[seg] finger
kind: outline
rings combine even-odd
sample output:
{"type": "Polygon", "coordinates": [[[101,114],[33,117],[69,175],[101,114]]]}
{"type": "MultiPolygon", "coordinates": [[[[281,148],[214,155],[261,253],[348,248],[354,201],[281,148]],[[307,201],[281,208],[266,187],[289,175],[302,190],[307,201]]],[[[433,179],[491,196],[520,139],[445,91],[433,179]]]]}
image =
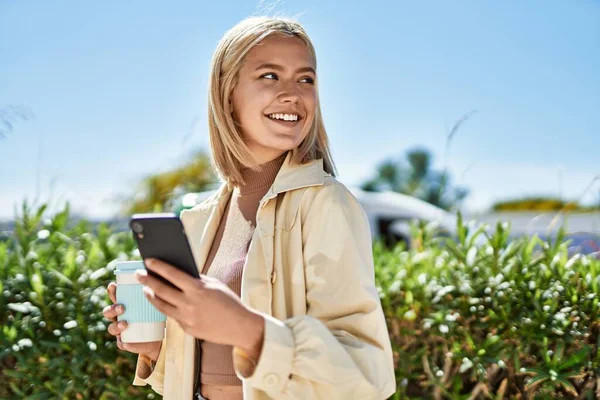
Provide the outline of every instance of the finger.
{"type": "Polygon", "coordinates": [[[118,336],[117,337],[117,347],[122,350],[125,351],[129,351],[131,352],[127,343],[122,342],[120,335],[118,336]]]}
{"type": "Polygon", "coordinates": [[[103,311],[103,316],[108,319],[113,320],[119,315],[120,315],[124,313],[124,306],[120,304],[112,304],[114,305],[109,305],[104,308],[103,311]]]}
{"type": "Polygon", "coordinates": [[[123,330],[127,328],[128,325],[126,321],[119,321],[118,323],[116,322],[111,323],[108,327],[108,331],[111,335],[116,336],[120,335],[123,330]]]}
{"type": "Polygon", "coordinates": [[[171,287],[163,282],[157,278],[153,277],[149,275],[143,275],[146,271],[142,270],[138,270],[135,274],[139,281],[151,289],[155,293],[157,293],[160,298],[165,301],[176,307],[181,305],[185,303],[185,294],[181,291],[177,289],[171,287]]]}
{"type": "Polygon", "coordinates": [[[149,258],[144,260],[146,267],[159,275],[163,277],[175,285],[175,286],[184,291],[192,288],[194,279],[188,274],[171,265],[157,259],[149,258]]]}
{"type": "Polygon", "coordinates": [[[110,299],[113,303],[116,303],[117,302],[116,297],[116,288],[117,286],[115,282],[110,282],[107,288],[107,292],[110,299]]]}
{"type": "Polygon", "coordinates": [[[179,309],[176,307],[158,297],[150,288],[145,287],[143,290],[145,296],[152,305],[160,311],[167,316],[172,317],[176,319],[179,314],[179,309]]]}

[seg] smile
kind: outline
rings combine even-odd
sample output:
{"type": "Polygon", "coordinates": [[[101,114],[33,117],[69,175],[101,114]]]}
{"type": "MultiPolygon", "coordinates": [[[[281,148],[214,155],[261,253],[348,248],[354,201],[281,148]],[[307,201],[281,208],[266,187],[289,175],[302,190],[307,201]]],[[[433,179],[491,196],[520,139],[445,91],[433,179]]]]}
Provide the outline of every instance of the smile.
{"type": "Polygon", "coordinates": [[[292,114],[274,113],[275,114],[270,114],[264,115],[267,117],[273,120],[280,121],[292,122],[296,122],[302,119],[301,115],[296,114],[292,114]]]}

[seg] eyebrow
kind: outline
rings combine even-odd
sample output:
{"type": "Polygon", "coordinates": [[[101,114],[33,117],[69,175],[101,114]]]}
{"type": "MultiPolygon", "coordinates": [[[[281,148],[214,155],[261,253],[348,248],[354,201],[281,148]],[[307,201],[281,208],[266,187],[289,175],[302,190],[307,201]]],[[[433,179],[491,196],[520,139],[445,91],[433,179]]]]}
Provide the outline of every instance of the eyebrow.
{"type": "MultiPolygon", "coordinates": [[[[256,68],[257,71],[263,69],[270,69],[278,71],[283,71],[284,67],[280,65],[269,63],[263,63],[256,68]]],[[[296,73],[312,72],[316,76],[316,72],[314,68],[310,67],[306,66],[308,67],[302,67],[296,70],[296,73]]]]}

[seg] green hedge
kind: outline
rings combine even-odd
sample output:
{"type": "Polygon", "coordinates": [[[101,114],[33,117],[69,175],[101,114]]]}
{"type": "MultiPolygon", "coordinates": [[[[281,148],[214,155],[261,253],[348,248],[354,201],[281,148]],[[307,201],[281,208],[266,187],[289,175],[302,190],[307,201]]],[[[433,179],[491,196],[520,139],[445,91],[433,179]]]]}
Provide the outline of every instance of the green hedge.
{"type": "MultiPolygon", "coordinates": [[[[413,238],[416,248],[406,252],[401,246],[389,251],[376,243],[374,250],[378,286],[394,348],[398,386],[397,399],[470,399],[597,398],[600,393],[598,340],[599,282],[600,261],[582,256],[569,257],[561,236],[549,244],[535,237],[509,241],[509,227],[499,224],[490,235],[481,227],[473,232],[459,219],[459,238],[455,241],[436,237],[433,226],[414,227],[413,238]],[[488,236],[483,246],[474,244],[478,235],[488,236]]],[[[24,206],[14,237],[0,244],[0,398],[37,399],[55,398],[82,399],[159,398],[150,389],[131,386],[136,356],[118,350],[100,313],[109,302],[104,289],[113,278],[114,260],[136,259],[135,245],[129,232],[113,233],[102,224],[93,235],[85,222],[68,228],[69,208],[47,220],[43,219],[45,209],[31,210],[24,206]]]]}
{"type": "Polygon", "coordinates": [[[103,319],[102,310],[110,301],[106,293],[106,285],[113,279],[114,260],[135,258],[133,237],[126,233],[111,233],[106,226],[100,226],[96,235],[90,233],[90,227],[84,222],[68,229],[69,212],[68,208],[51,219],[43,220],[44,207],[33,211],[24,206],[23,215],[18,221],[13,239],[0,245],[0,399],[102,399],[159,398],[151,389],[131,386],[136,356],[119,350],[114,339],[106,330],[109,322],[103,319]]]}

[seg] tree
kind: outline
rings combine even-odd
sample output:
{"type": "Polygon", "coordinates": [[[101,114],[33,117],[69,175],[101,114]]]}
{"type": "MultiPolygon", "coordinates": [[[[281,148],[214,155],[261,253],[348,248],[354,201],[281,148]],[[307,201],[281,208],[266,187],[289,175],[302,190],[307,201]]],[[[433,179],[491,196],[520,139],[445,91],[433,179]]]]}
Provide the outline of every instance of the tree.
{"type": "Polygon", "coordinates": [[[450,210],[459,205],[468,195],[468,189],[461,187],[450,188],[450,177],[446,171],[438,171],[431,169],[432,159],[431,153],[423,148],[415,148],[406,152],[406,158],[397,160],[387,159],[378,166],[376,176],[361,185],[363,190],[372,191],[388,190],[409,195],[420,199],[446,210],[450,210]]]}
{"type": "Polygon", "coordinates": [[[202,191],[217,182],[217,178],[212,168],[209,156],[203,151],[196,151],[188,162],[183,165],[172,170],[150,175],[143,180],[135,194],[125,201],[124,207],[125,213],[159,212],[168,211],[173,209],[173,201],[180,195],[185,193],[202,191]]]}

